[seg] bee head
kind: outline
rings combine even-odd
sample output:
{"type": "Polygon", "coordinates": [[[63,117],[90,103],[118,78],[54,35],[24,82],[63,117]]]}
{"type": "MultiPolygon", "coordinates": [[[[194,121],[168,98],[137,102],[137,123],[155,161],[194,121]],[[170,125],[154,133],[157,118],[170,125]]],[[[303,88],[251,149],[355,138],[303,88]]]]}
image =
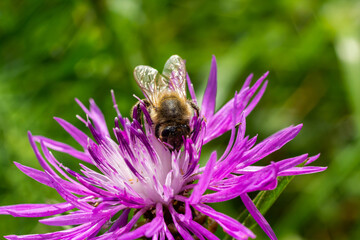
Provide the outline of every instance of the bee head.
{"type": "Polygon", "coordinates": [[[181,147],[183,143],[183,139],[185,136],[185,138],[189,136],[190,132],[190,128],[188,125],[184,124],[180,124],[178,125],[166,126],[160,130],[160,135],[159,137],[162,142],[165,142],[173,147],[174,148],[169,150],[180,150],[181,147]]]}

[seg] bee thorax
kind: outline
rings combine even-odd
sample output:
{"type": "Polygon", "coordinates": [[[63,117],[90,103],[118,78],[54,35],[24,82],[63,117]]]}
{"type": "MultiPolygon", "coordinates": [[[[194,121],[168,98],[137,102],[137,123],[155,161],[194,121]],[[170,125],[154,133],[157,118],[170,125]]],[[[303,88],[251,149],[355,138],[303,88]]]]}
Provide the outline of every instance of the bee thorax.
{"type": "Polygon", "coordinates": [[[173,97],[169,98],[163,98],[159,105],[157,114],[159,119],[182,119],[187,118],[188,114],[189,116],[188,106],[181,101],[180,99],[173,97]]]}

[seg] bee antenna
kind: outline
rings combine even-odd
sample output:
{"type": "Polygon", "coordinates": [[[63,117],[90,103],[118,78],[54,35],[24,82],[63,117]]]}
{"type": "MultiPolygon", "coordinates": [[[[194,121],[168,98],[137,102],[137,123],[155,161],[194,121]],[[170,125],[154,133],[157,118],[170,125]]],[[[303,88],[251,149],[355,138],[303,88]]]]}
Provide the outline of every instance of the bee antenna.
{"type": "Polygon", "coordinates": [[[133,93],[133,97],[137,99],[138,101],[143,103],[143,100],[139,98],[139,97],[134,94],[133,93]]]}

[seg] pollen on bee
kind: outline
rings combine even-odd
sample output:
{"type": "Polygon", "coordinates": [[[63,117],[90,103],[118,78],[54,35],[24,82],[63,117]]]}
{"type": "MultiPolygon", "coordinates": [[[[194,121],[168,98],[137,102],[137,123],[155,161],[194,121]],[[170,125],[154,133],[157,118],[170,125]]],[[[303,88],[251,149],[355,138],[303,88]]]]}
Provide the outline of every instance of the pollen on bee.
{"type": "Polygon", "coordinates": [[[181,175],[184,175],[184,172],[182,168],[180,170],[181,175]]]}

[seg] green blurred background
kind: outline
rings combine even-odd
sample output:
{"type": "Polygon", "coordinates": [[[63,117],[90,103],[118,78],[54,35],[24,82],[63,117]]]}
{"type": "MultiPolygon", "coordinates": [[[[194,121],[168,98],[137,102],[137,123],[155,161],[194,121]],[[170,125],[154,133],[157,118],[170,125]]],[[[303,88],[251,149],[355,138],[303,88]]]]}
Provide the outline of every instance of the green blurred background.
{"type": "MultiPolygon", "coordinates": [[[[32,180],[20,172],[14,165],[13,160],[35,168],[40,168],[28,142],[27,131],[76,145],[74,141],[51,117],[58,116],[85,130],[83,124],[75,118],[76,113],[85,116],[74,101],[75,96],[84,102],[92,97],[102,109],[111,127],[115,116],[109,91],[114,88],[121,113],[128,117],[129,110],[136,101],[131,94],[141,94],[132,76],[133,67],[145,63],[161,70],[168,56],[178,54],[187,60],[187,68],[199,97],[205,87],[213,53],[218,59],[218,107],[233,96],[234,92],[239,89],[248,74],[253,73],[257,79],[266,71],[270,71],[268,88],[262,100],[247,121],[247,133],[252,136],[256,134],[262,139],[291,124],[305,123],[303,129],[296,139],[268,158],[264,162],[275,161],[307,152],[313,155],[321,152],[321,157],[315,164],[330,167],[326,172],[307,176],[300,176],[295,178],[266,215],[279,239],[297,240],[304,239],[360,239],[360,143],[359,139],[360,111],[360,2],[335,0],[321,1],[311,0],[299,1],[199,0],[171,1],[119,0],[98,1],[92,0],[66,1],[62,0],[44,1],[0,0],[0,205],[24,203],[52,203],[62,200],[55,191],[32,180]]],[[[38,219],[16,218],[9,216],[0,216],[0,235],[40,233],[61,229],[37,223],[38,219]]],[[[215,206],[235,218],[239,213],[240,199],[215,206]]],[[[221,151],[227,143],[228,134],[205,148],[209,151],[215,148],[221,151]]],[[[77,161],[64,157],[63,162],[70,167],[76,167],[77,161]]],[[[260,229],[255,228],[258,239],[267,239],[260,229]]],[[[209,153],[205,152],[203,161],[209,153]]]]}

